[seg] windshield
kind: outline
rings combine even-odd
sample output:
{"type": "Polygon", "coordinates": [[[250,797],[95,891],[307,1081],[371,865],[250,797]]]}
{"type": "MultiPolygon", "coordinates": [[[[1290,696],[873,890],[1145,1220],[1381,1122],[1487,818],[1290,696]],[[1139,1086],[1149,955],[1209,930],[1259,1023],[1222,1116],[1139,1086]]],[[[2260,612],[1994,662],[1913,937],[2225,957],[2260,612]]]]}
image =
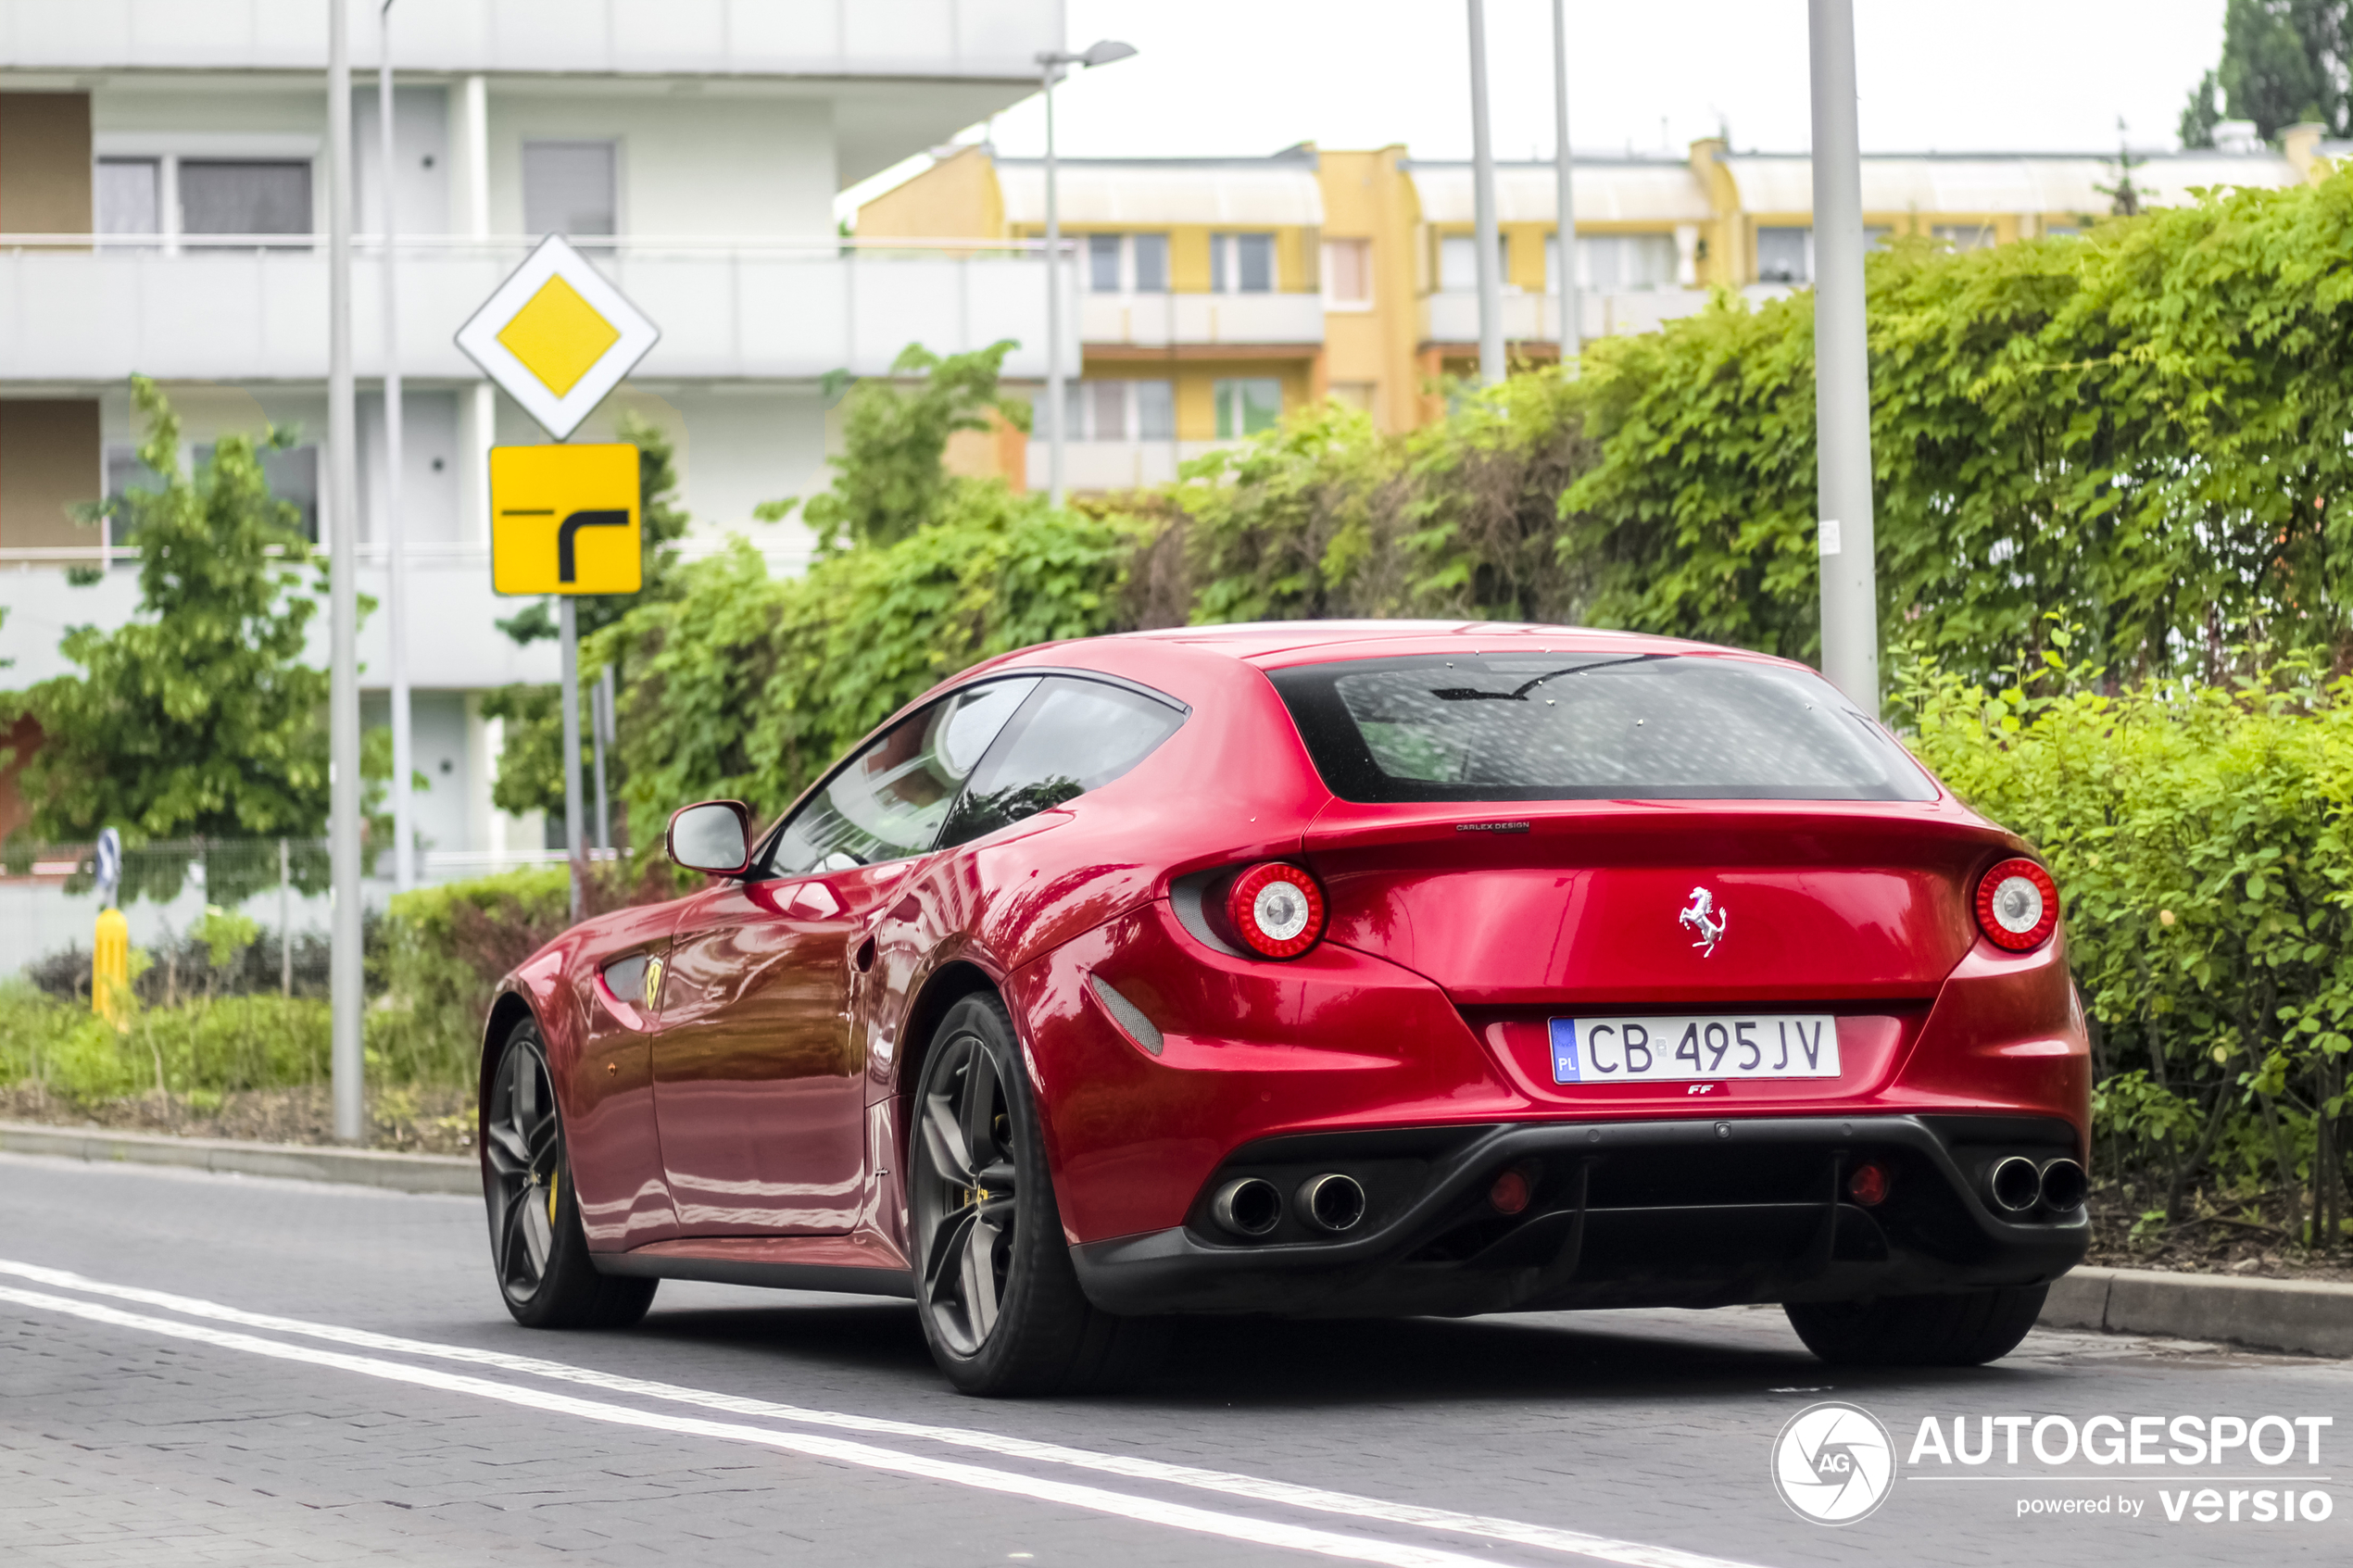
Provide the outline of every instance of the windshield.
{"type": "Polygon", "coordinates": [[[1343,798],[1360,801],[1700,798],[1915,800],[1934,798],[1935,786],[1898,744],[1821,678],[1807,671],[1741,659],[1681,654],[1515,653],[1357,660],[1297,667],[1269,672],[1327,785],[1343,798]]]}

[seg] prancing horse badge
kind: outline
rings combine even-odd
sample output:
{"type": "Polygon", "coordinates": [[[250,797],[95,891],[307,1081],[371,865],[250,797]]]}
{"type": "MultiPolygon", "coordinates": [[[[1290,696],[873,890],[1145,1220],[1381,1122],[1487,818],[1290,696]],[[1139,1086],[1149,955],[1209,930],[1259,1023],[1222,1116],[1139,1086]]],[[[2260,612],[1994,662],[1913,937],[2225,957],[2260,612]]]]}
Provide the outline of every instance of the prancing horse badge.
{"type": "Polygon", "coordinates": [[[1690,904],[1679,915],[1679,922],[1699,937],[1692,946],[1702,949],[1704,957],[1710,956],[1727,930],[1729,922],[1729,910],[1717,908],[1710,891],[1704,886],[1692,889],[1690,904]]]}

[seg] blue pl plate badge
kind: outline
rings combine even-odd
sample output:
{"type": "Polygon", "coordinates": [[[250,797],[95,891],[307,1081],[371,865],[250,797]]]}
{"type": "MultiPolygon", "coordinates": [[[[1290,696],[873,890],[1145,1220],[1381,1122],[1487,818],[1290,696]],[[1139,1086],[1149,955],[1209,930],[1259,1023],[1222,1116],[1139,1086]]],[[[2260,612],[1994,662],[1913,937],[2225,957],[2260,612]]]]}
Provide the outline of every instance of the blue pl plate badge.
{"type": "Polygon", "coordinates": [[[1580,1082],[1581,1076],[1575,1018],[1555,1018],[1548,1020],[1554,1081],[1561,1084],[1580,1082]]]}

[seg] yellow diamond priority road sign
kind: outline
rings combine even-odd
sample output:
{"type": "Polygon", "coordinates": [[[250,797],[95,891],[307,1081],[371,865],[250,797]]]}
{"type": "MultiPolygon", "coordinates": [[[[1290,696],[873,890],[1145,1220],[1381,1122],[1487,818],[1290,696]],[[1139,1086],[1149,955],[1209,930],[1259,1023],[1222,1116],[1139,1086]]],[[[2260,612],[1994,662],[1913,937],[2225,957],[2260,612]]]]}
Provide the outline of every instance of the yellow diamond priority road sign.
{"type": "Polygon", "coordinates": [[[562,237],[550,235],[496,291],[456,336],[457,345],[559,442],[567,437],[660,339],[659,330],[562,237]]]}
{"type": "Polygon", "coordinates": [[[491,498],[494,590],[501,595],[604,595],[637,593],[641,586],[638,450],[634,445],[551,445],[492,447],[489,464],[491,498]]]}

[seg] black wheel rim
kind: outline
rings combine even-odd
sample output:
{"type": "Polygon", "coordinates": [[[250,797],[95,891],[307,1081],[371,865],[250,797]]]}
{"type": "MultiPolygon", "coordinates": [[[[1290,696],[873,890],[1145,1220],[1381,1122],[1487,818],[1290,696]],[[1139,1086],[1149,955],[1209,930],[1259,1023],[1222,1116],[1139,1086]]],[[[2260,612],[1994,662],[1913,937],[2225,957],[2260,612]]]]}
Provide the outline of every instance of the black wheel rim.
{"type": "Polygon", "coordinates": [[[932,1065],[918,1106],[914,1203],[922,1300],[937,1333],[955,1354],[972,1356],[985,1344],[999,1318],[1008,1286],[1017,1213],[1017,1170],[1011,1116],[997,1060],[982,1039],[966,1034],[947,1043],[932,1065]]]}
{"type": "Polygon", "coordinates": [[[553,1093],[544,1057],[535,1044],[522,1040],[510,1048],[494,1085],[484,1146],[492,1177],[490,1222],[495,1262],[503,1290],[520,1302],[534,1297],[545,1276],[554,1240],[554,1217],[560,1184],[560,1139],[553,1093]]]}

